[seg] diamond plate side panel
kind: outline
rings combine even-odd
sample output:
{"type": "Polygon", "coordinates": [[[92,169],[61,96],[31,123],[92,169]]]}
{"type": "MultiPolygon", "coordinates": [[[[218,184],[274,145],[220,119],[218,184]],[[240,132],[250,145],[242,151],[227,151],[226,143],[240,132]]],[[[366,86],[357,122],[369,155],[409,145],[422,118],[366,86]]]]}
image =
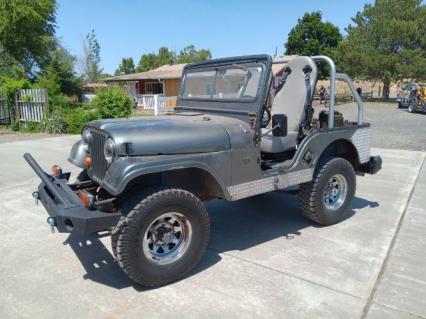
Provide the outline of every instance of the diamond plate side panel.
{"type": "Polygon", "coordinates": [[[313,176],[314,169],[303,169],[305,170],[301,170],[285,174],[280,176],[279,183],[279,188],[283,188],[304,183],[311,181],[313,176]]]}
{"type": "Polygon", "coordinates": [[[365,163],[369,161],[370,157],[371,139],[371,128],[367,127],[369,128],[366,128],[358,129],[352,137],[351,139],[358,152],[359,159],[361,163],[365,163]]]}
{"type": "Polygon", "coordinates": [[[261,179],[244,183],[231,186],[227,188],[232,200],[236,200],[268,192],[275,190],[278,179],[277,177],[269,177],[267,178],[261,179]]]}

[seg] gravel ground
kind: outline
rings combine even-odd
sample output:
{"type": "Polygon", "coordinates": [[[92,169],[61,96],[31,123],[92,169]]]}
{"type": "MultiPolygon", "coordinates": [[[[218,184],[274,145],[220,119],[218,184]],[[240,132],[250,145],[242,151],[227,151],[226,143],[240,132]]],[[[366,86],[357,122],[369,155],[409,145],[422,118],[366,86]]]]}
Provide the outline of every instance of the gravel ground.
{"type": "Polygon", "coordinates": [[[11,130],[4,127],[0,127],[0,144],[4,143],[13,142],[24,140],[35,139],[39,139],[48,137],[63,136],[61,135],[52,134],[44,133],[28,133],[16,132],[11,130]]]}
{"type": "MultiPolygon", "coordinates": [[[[411,114],[405,109],[398,109],[396,103],[367,103],[364,103],[364,121],[372,124],[373,131],[372,146],[378,148],[403,149],[405,150],[426,151],[426,113],[417,113],[411,114]]],[[[357,108],[355,103],[351,103],[336,106],[336,110],[342,112],[345,119],[354,120],[357,118],[357,108]]]]}

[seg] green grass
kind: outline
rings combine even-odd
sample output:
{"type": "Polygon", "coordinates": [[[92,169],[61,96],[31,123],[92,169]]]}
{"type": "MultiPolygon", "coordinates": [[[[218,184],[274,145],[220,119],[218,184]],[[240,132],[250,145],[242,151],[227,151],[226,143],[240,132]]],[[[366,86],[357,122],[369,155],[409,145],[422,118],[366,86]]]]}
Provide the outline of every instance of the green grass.
{"type": "Polygon", "coordinates": [[[151,115],[153,114],[145,113],[133,113],[128,117],[142,117],[151,115]]]}

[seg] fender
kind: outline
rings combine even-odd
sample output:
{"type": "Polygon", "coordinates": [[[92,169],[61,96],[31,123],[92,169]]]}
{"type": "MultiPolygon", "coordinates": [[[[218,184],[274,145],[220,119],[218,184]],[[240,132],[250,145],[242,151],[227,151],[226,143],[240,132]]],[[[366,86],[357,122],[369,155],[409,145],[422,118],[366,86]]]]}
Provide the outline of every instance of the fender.
{"type": "Polygon", "coordinates": [[[349,127],[336,128],[323,130],[308,137],[303,141],[286,171],[295,171],[308,168],[312,168],[314,169],[326,149],[333,143],[341,140],[346,142],[354,148],[355,154],[355,164],[357,165],[367,163],[370,159],[371,131],[370,124],[366,123],[365,124],[349,127]],[[312,159],[308,161],[303,159],[309,151],[312,155],[312,159]]]}
{"type": "Polygon", "coordinates": [[[170,155],[147,156],[127,157],[120,157],[111,164],[101,185],[106,191],[115,196],[121,194],[129,183],[136,178],[146,174],[157,173],[189,168],[198,168],[210,174],[215,179],[222,191],[225,197],[230,197],[227,188],[231,182],[231,169],[230,165],[231,151],[221,151],[219,152],[192,154],[170,155]]]}

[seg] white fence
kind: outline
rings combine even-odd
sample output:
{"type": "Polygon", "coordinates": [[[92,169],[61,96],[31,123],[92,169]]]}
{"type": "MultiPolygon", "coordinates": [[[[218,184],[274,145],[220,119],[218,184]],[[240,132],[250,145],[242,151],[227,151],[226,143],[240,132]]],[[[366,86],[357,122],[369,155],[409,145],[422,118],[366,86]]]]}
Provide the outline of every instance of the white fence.
{"type": "Polygon", "coordinates": [[[142,95],[136,95],[137,103],[137,107],[141,107],[145,110],[150,110],[154,111],[154,114],[157,115],[161,112],[164,112],[171,109],[175,105],[177,97],[175,96],[166,97],[161,94],[157,95],[149,94],[142,95]]]}
{"type": "Polygon", "coordinates": [[[44,118],[48,111],[48,94],[46,89],[23,89],[18,91],[15,98],[16,106],[16,116],[19,121],[26,122],[40,122],[44,118]]]}
{"type": "Polygon", "coordinates": [[[154,99],[156,95],[150,94],[136,94],[135,96],[137,100],[137,106],[147,110],[154,110],[155,104],[155,103],[154,99]]]}

